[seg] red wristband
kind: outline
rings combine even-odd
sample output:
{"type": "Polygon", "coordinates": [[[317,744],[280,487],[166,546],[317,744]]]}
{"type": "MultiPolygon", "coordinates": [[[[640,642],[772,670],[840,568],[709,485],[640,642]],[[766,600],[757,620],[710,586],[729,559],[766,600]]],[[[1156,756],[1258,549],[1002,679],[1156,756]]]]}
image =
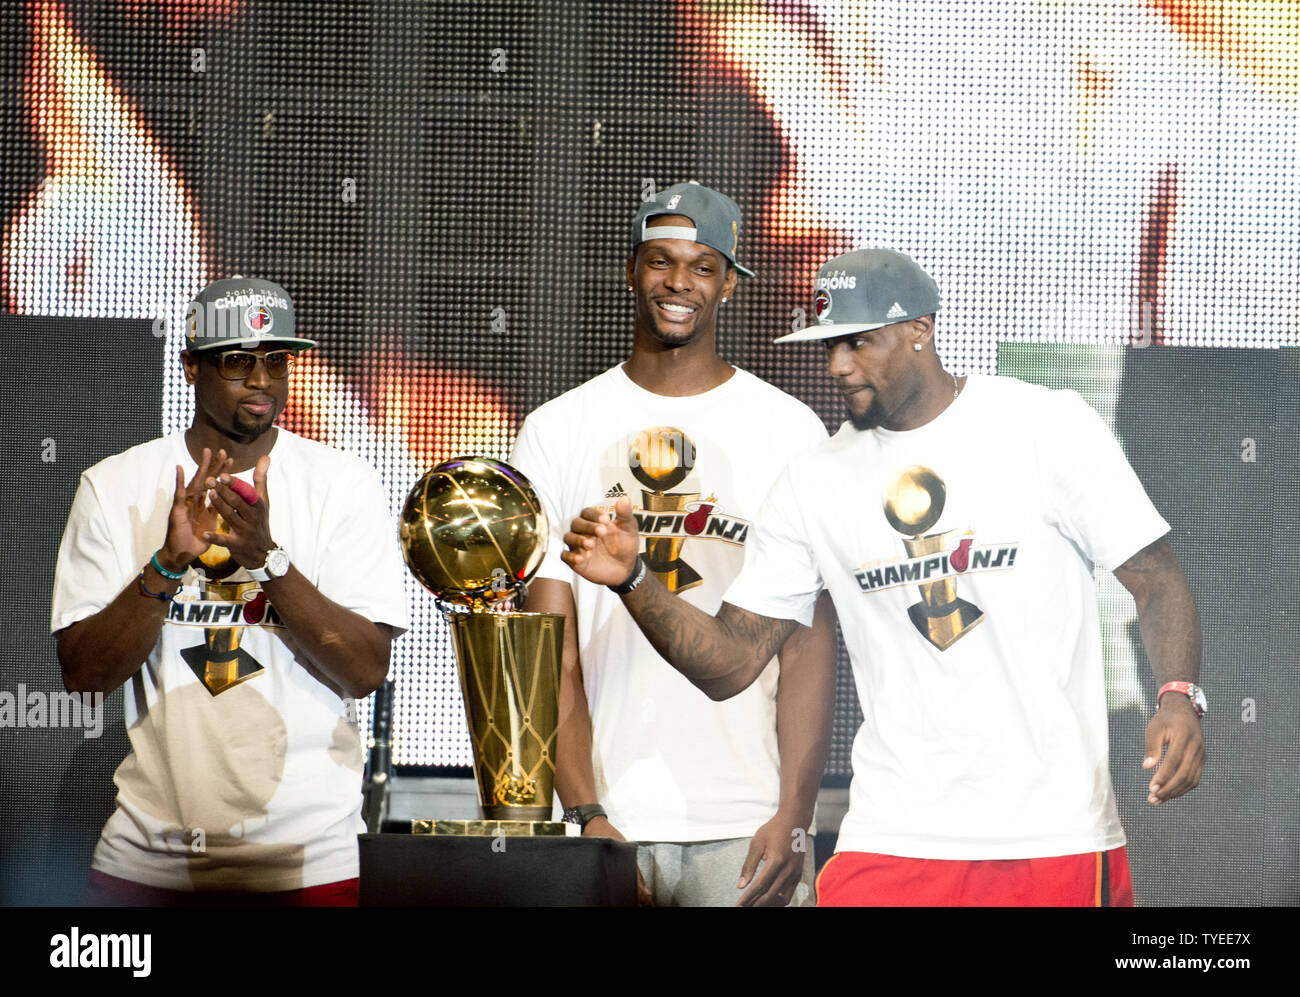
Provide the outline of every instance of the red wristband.
{"type": "Polygon", "coordinates": [[[1159,690],[1157,696],[1157,707],[1165,692],[1175,692],[1186,695],[1198,717],[1204,716],[1208,710],[1208,703],[1203,690],[1193,683],[1182,681],[1166,682],[1159,690]]]}

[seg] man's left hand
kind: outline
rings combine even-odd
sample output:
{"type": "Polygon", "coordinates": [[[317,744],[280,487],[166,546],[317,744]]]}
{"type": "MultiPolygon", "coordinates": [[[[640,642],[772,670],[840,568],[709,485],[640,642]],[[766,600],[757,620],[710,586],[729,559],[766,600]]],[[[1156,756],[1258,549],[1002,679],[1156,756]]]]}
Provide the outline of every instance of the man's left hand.
{"type": "Polygon", "coordinates": [[[1143,769],[1156,769],[1149,786],[1148,801],[1153,805],[1182,795],[1198,785],[1205,758],[1205,748],[1199,720],[1188,697],[1172,692],[1162,697],[1160,705],[1146,729],[1146,755],[1143,762],[1143,769]]]}
{"type": "Polygon", "coordinates": [[[749,887],[739,900],[737,906],[769,906],[784,907],[790,903],[802,878],[806,849],[811,843],[804,827],[779,813],[761,827],[753,837],[742,868],[738,888],[749,887]]]}
{"type": "Polygon", "coordinates": [[[228,473],[208,481],[213,508],[223,517],[227,533],[205,533],[205,539],[228,549],[233,559],[245,568],[261,568],[265,563],[267,552],[276,545],[271,537],[269,525],[269,497],[267,489],[267,476],[270,460],[269,456],[262,456],[254,468],[253,479],[258,501],[249,504],[231,485],[232,478],[228,473]]]}

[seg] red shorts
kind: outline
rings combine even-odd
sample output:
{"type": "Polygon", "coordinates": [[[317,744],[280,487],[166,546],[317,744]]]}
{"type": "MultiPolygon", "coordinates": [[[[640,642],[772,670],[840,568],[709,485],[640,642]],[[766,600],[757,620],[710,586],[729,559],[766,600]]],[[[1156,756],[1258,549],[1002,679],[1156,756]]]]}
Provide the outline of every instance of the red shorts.
{"type": "Polygon", "coordinates": [[[966,861],[920,859],[861,852],[837,852],[824,866],[816,881],[818,906],[1133,906],[1132,880],[1124,847],[1109,851],[1038,859],[966,861]]]}
{"type": "Polygon", "coordinates": [[[179,907],[233,906],[246,907],[330,907],[359,906],[359,878],[295,890],[276,892],[247,892],[229,893],[168,890],[114,877],[92,869],[89,874],[82,905],[90,907],[179,907]]]}

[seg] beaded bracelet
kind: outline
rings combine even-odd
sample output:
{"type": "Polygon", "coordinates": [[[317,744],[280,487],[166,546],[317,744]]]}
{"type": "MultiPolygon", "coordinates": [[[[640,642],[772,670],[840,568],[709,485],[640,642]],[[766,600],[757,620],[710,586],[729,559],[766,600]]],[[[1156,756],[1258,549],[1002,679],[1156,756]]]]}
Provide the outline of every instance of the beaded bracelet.
{"type": "Polygon", "coordinates": [[[165,592],[161,593],[156,593],[149,590],[145,584],[143,569],[137,579],[140,592],[146,596],[157,599],[166,603],[171,603],[175,597],[166,594],[165,592]]]}

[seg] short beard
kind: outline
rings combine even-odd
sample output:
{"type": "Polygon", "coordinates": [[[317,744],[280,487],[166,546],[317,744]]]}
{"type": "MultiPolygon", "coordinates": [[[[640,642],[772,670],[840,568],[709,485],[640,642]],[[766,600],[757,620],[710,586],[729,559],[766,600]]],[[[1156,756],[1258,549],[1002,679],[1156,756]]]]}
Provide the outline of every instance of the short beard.
{"type": "Polygon", "coordinates": [[[265,421],[246,421],[237,415],[232,421],[228,434],[231,439],[243,445],[251,444],[271,429],[279,413],[273,409],[268,418],[264,417],[265,421]]]}
{"type": "Polygon", "coordinates": [[[884,420],[886,414],[877,397],[873,397],[871,404],[866,412],[859,414],[849,411],[849,420],[856,430],[869,431],[878,428],[884,420]]]}

